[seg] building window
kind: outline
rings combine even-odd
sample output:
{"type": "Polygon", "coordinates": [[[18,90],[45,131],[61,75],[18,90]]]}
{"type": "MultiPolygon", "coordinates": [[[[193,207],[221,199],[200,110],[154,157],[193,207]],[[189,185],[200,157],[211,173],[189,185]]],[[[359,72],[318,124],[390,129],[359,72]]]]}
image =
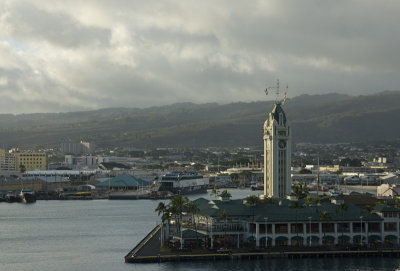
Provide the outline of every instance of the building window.
{"type": "Polygon", "coordinates": [[[384,231],[396,231],[396,223],[390,222],[385,222],[384,225],[384,231]]]}
{"type": "Polygon", "coordinates": [[[286,224],[276,224],[275,229],[275,233],[278,234],[288,233],[288,225],[286,224]]]}

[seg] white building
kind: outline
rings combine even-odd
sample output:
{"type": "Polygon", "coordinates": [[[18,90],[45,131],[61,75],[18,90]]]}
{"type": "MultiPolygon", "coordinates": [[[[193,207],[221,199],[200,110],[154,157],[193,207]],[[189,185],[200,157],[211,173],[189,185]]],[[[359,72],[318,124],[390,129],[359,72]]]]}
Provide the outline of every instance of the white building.
{"type": "Polygon", "coordinates": [[[392,198],[400,196],[400,187],[399,187],[395,185],[383,184],[377,187],[377,196],[380,197],[392,197],[392,198]]]}
{"type": "Polygon", "coordinates": [[[268,117],[264,124],[264,196],[278,198],[283,198],[290,194],[291,190],[291,132],[290,125],[283,110],[280,102],[276,102],[274,108],[268,117]]]}

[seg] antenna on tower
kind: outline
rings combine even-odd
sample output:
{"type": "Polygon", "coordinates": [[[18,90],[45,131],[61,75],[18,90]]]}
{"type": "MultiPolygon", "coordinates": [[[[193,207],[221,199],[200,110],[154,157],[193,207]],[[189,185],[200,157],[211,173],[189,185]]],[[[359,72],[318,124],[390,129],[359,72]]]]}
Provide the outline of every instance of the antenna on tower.
{"type": "MultiPolygon", "coordinates": [[[[276,104],[277,104],[279,100],[280,88],[280,83],[278,78],[277,81],[276,86],[271,87],[267,87],[265,91],[266,95],[268,95],[268,90],[273,89],[277,90],[276,91],[275,105],[276,104]]],[[[288,86],[286,86],[286,88],[285,92],[284,97],[279,103],[283,104],[285,102],[288,88],[288,86]]]]}

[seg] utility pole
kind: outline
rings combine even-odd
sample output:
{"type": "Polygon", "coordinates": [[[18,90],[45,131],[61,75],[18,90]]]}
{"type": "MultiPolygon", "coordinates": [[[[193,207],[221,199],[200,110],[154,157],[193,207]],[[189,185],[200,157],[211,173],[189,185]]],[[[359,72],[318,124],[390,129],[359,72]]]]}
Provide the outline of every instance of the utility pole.
{"type": "Polygon", "coordinates": [[[317,197],[319,197],[320,183],[320,176],[319,172],[320,166],[320,159],[318,155],[317,160],[317,197]]]}

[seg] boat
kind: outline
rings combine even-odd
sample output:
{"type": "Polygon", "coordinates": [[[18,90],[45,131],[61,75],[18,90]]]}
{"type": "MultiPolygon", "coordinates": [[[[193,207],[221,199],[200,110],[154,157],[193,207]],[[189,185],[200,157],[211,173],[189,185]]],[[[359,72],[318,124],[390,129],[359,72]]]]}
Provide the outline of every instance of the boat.
{"type": "Polygon", "coordinates": [[[175,172],[168,173],[161,177],[159,184],[160,185],[158,191],[162,192],[163,191],[169,191],[175,194],[179,194],[183,195],[186,194],[207,193],[207,188],[209,184],[209,179],[204,177],[196,172],[182,171],[173,171],[175,172]]]}
{"type": "Polygon", "coordinates": [[[21,202],[26,203],[31,203],[36,202],[36,197],[34,193],[31,189],[22,189],[19,195],[21,202]]]}
{"type": "Polygon", "coordinates": [[[17,194],[12,191],[8,191],[4,197],[5,201],[9,203],[18,202],[22,201],[21,200],[18,196],[17,194]]]}
{"type": "Polygon", "coordinates": [[[262,183],[254,183],[256,184],[252,184],[250,187],[252,191],[260,190],[264,190],[264,184],[262,183]]]}

